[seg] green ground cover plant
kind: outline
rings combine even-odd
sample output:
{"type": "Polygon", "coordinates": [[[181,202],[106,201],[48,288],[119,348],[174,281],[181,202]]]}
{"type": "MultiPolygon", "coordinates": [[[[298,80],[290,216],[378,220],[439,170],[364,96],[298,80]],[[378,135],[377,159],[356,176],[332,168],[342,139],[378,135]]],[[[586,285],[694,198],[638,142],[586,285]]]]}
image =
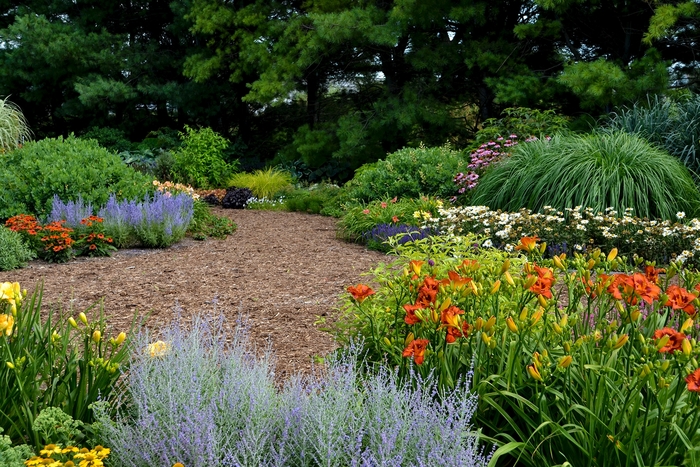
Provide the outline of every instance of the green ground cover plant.
{"type": "Polygon", "coordinates": [[[541,140],[519,145],[513,150],[513,154],[484,174],[474,192],[471,201],[473,205],[487,205],[493,209],[516,212],[523,207],[540,213],[546,205],[561,210],[578,206],[590,207],[597,212],[612,206],[618,213],[633,208],[635,215],[652,219],[674,219],[677,212],[682,211],[692,218],[700,213],[700,193],[687,169],[675,158],[651,145],[640,137],[618,131],[568,136],[556,135],[550,141],[541,140]]]}
{"type": "Polygon", "coordinates": [[[362,336],[367,359],[397,367],[400,375],[434,374],[442,386],[450,387],[473,367],[473,385],[480,398],[475,420],[484,438],[498,444],[490,465],[507,466],[696,465],[700,460],[700,380],[698,328],[695,324],[700,286],[700,275],[675,263],[663,270],[641,260],[633,267],[614,250],[606,255],[599,250],[569,258],[562,254],[550,260],[542,259],[543,246],[533,237],[523,237],[517,248],[522,256],[480,246],[483,240],[476,237],[431,237],[397,247],[400,257],[394,264],[374,269],[371,280],[380,286],[376,291],[363,283],[349,288],[344,320],[337,329],[341,338],[362,336]]]}
{"type": "Polygon", "coordinates": [[[83,140],[72,136],[67,137],[49,138],[33,142],[25,143],[22,147],[0,155],[0,219],[6,219],[17,214],[32,214],[44,217],[50,213],[54,195],[64,200],[76,200],[80,196],[87,204],[104,205],[112,193],[120,199],[141,198],[152,189],[150,178],[126,166],[118,156],[101,147],[93,140],[83,140]]]}
{"type": "Polygon", "coordinates": [[[285,197],[285,209],[292,211],[297,211],[336,217],[342,217],[344,213],[344,204],[348,202],[345,189],[341,188],[336,185],[325,183],[313,184],[306,188],[298,188],[289,193],[285,197]]]}

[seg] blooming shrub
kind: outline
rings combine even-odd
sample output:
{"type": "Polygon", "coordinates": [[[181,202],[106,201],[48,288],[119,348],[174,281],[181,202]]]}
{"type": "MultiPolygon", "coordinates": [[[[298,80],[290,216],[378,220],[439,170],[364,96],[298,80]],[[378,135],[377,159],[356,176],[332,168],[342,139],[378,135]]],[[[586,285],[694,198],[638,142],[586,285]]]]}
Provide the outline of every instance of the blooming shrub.
{"type": "Polygon", "coordinates": [[[639,257],[665,264],[675,260],[694,265],[700,264],[700,219],[687,219],[683,212],[677,212],[677,222],[645,219],[632,216],[631,208],[620,214],[611,207],[602,212],[595,212],[589,208],[576,207],[560,211],[547,206],[541,214],[524,209],[517,212],[503,212],[499,210],[492,210],[485,206],[466,206],[438,209],[438,215],[427,220],[423,225],[445,233],[460,235],[469,232],[486,237],[486,245],[513,251],[522,236],[537,236],[546,242],[549,256],[563,252],[570,255],[598,248],[608,251],[615,248],[623,255],[630,257],[639,257]]]}
{"type": "Polygon", "coordinates": [[[292,378],[281,390],[275,387],[272,358],[269,351],[257,358],[242,327],[238,326],[232,336],[226,337],[224,322],[196,317],[188,332],[175,323],[164,329],[160,341],[155,342],[144,332],[137,339],[128,378],[128,406],[113,420],[98,407],[98,418],[112,449],[111,466],[225,465],[278,466],[364,465],[401,466],[410,465],[485,466],[489,458],[479,449],[469,422],[475,407],[475,400],[463,380],[439,402],[434,397],[436,389],[434,380],[416,375],[401,383],[394,372],[385,368],[372,377],[360,378],[357,352],[352,350],[330,361],[322,376],[292,378]]]}
{"type": "MultiPolygon", "coordinates": [[[[569,259],[562,255],[542,260],[543,245],[535,237],[523,238],[516,248],[523,256],[504,257],[502,251],[477,247],[472,254],[440,253],[437,236],[400,246],[401,257],[396,264],[375,269],[373,280],[382,286],[375,291],[358,285],[350,289],[344,318],[338,326],[343,338],[363,336],[367,358],[397,367],[400,375],[435,374],[442,387],[449,388],[473,366],[473,384],[480,398],[475,420],[486,438],[502,446],[493,456],[512,456],[517,465],[560,465],[568,462],[575,465],[698,465],[700,452],[691,448],[700,444],[700,374],[697,317],[700,276],[675,262],[665,271],[648,264],[639,269],[627,267],[628,262],[613,250],[606,256],[598,250],[569,259]]],[[[458,239],[445,237],[446,244],[476,243],[474,236],[458,239]]]]}
{"type": "MultiPolygon", "coordinates": [[[[1,283],[0,288],[0,357],[4,363],[0,367],[0,412],[2,416],[2,424],[11,440],[19,444],[25,443],[40,449],[42,445],[42,428],[34,425],[40,413],[46,408],[57,407],[75,420],[87,423],[92,422],[92,412],[89,407],[99,399],[110,400],[120,375],[119,371],[126,362],[128,346],[126,333],[122,332],[107,340],[105,324],[101,310],[98,319],[89,322],[85,312],[79,313],[77,322],[73,317],[66,318],[42,311],[41,290],[28,297],[26,291],[21,291],[18,283],[1,283]]],[[[91,306],[86,312],[90,314],[91,306]]]]}
{"type": "Polygon", "coordinates": [[[50,222],[44,225],[40,224],[34,216],[22,214],[9,218],[4,225],[11,230],[20,233],[27,242],[37,253],[40,258],[50,262],[64,262],[69,260],[77,254],[73,248],[75,241],[72,237],[73,229],[64,226],[65,221],[60,221],[50,222]]]}

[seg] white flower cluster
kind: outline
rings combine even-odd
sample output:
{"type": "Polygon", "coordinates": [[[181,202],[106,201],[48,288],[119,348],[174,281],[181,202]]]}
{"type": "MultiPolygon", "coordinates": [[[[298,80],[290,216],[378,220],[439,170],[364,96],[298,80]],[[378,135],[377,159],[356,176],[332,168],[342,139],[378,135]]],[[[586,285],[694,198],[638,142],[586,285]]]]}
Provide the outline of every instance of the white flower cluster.
{"type": "Polygon", "coordinates": [[[542,213],[534,213],[526,209],[514,212],[493,211],[486,206],[439,208],[437,218],[427,220],[425,226],[436,229],[442,233],[462,234],[470,232],[490,237],[493,244],[511,252],[523,236],[538,236],[551,245],[564,245],[567,250],[581,250],[598,247],[608,249],[615,247],[630,254],[638,254],[646,259],[669,262],[674,259],[685,261],[692,259],[700,262],[700,219],[687,219],[684,212],[677,213],[676,218],[684,223],[665,220],[652,220],[633,217],[631,208],[626,209],[619,218],[615,208],[608,208],[603,212],[595,212],[590,208],[577,207],[565,209],[566,213],[546,205],[542,213]]]}

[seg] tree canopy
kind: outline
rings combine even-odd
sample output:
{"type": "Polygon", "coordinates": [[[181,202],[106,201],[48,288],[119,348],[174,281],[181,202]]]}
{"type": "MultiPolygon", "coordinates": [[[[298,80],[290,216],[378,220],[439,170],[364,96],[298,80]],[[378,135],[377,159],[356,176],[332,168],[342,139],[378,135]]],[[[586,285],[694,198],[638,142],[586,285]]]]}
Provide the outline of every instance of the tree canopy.
{"type": "Polygon", "coordinates": [[[247,154],[262,160],[302,160],[312,168],[325,168],[328,176],[346,176],[359,165],[406,146],[466,143],[484,119],[497,116],[505,107],[520,106],[547,109],[574,116],[584,111],[596,115],[674,87],[695,87],[698,7],[695,1],[651,2],[644,0],[392,0],[244,0],[225,3],[217,0],[135,0],[128,2],[81,0],[28,1],[20,5],[0,1],[0,95],[9,95],[22,108],[37,136],[78,133],[95,126],[120,128],[135,140],[161,127],[209,126],[237,141],[247,154]]]}

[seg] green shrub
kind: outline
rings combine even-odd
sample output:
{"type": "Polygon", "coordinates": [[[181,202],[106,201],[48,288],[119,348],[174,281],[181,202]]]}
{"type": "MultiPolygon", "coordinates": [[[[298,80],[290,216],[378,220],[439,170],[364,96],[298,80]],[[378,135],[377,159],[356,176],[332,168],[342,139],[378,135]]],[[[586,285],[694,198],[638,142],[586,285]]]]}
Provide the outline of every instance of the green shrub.
{"type": "Polygon", "coordinates": [[[185,125],[185,132],[179,134],[183,145],[174,151],[174,163],[172,169],[174,181],[191,185],[196,188],[218,188],[225,187],[232,174],[237,169],[237,164],[228,164],[222,156],[229,143],[225,138],[215,132],[211,128],[195,129],[185,125]]]}
{"type": "Polygon", "coordinates": [[[696,174],[700,174],[700,96],[695,96],[678,101],[673,101],[667,98],[656,96],[644,104],[638,103],[631,107],[627,107],[613,113],[608,124],[610,128],[624,131],[641,136],[656,145],[664,149],[684,163],[686,167],[696,174]]]}
{"type": "Polygon", "coordinates": [[[0,99],[0,150],[3,152],[12,150],[20,146],[25,142],[31,139],[31,132],[21,110],[14,104],[6,99],[0,99]]]}
{"type": "Polygon", "coordinates": [[[134,145],[128,139],[124,131],[115,128],[99,127],[91,127],[90,129],[81,135],[81,139],[93,139],[97,141],[99,145],[113,152],[119,153],[125,151],[131,151],[134,149],[134,145]]]}
{"type": "Polygon", "coordinates": [[[212,237],[222,239],[235,232],[237,226],[232,220],[224,216],[218,216],[212,213],[210,207],[204,202],[200,200],[194,200],[193,217],[188,228],[187,233],[197,240],[203,240],[207,237],[212,237]]]}
{"type": "Polygon", "coordinates": [[[620,213],[631,207],[637,217],[675,219],[677,212],[682,211],[692,218],[699,213],[700,195],[688,170],[675,158],[651,145],[640,137],[621,132],[599,132],[588,135],[556,136],[549,141],[543,140],[518,145],[511,156],[484,174],[472,197],[472,205],[486,205],[493,209],[516,212],[523,207],[540,213],[545,206],[551,206],[558,210],[580,206],[592,208],[594,212],[602,212],[610,206],[620,213]]]}
{"type": "Polygon", "coordinates": [[[285,171],[273,168],[269,168],[264,170],[257,170],[252,173],[247,173],[243,172],[233,175],[229,181],[229,186],[244,188],[248,188],[252,191],[254,196],[259,199],[272,199],[272,197],[281,192],[292,188],[292,177],[290,173],[285,171]]]}
{"type": "Polygon", "coordinates": [[[67,138],[49,138],[34,142],[26,143],[23,147],[6,154],[0,155],[0,219],[23,213],[32,213],[43,216],[51,212],[54,194],[64,201],[75,200],[80,196],[84,202],[97,206],[105,204],[112,192],[119,198],[142,198],[149,190],[151,179],[126,166],[118,156],[101,147],[93,140],[82,140],[71,135],[67,138]]]}
{"type": "Polygon", "coordinates": [[[344,212],[343,205],[345,198],[343,194],[346,191],[335,185],[325,184],[317,184],[305,189],[297,189],[286,195],[285,200],[285,209],[294,212],[305,212],[315,214],[320,214],[335,217],[341,217],[344,212]]]}
{"type": "Polygon", "coordinates": [[[448,145],[441,147],[433,147],[405,148],[389,155],[383,160],[362,166],[356,171],[356,175],[347,185],[349,198],[365,202],[373,200],[397,197],[417,197],[421,195],[430,195],[446,198],[452,196],[455,191],[453,177],[459,172],[467,171],[468,162],[461,152],[453,150],[448,145]]]}
{"type": "Polygon", "coordinates": [[[23,242],[21,234],[13,231],[3,226],[0,226],[0,271],[7,271],[25,266],[27,262],[36,256],[33,250],[23,242]]]}

